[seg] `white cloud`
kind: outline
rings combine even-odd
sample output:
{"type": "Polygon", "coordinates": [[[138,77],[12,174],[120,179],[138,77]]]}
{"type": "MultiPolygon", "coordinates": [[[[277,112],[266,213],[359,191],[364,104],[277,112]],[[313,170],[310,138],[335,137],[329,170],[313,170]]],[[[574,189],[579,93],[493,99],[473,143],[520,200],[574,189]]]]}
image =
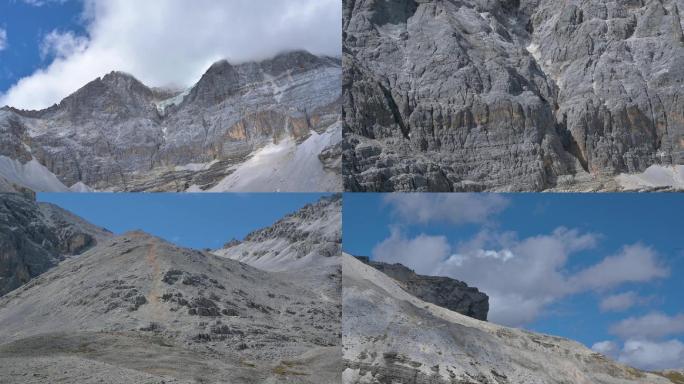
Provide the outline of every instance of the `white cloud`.
{"type": "Polygon", "coordinates": [[[6,49],[7,45],[7,33],[5,29],[1,28],[0,29],[0,51],[6,49]]]}
{"type": "Polygon", "coordinates": [[[395,229],[390,236],[374,248],[373,255],[375,259],[391,263],[400,262],[422,274],[448,276],[465,282],[478,288],[490,296],[490,320],[497,323],[514,326],[521,326],[533,321],[551,304],[568,295],[616,287],[628,282],[643,281],[664,276],[663,267],[652,268],[659,263],[655,253],[649,248],[639,245],[625,247],[618,255],[607,257],[598,263],[576,273],[568,273],[567,268],[569,259],[578,252],[596,247],[599,235],[561,227],[548,234],[519,239],[512,233],[497,233],[486,230],[479,233],[469,241],[452,246],[445,237],[421,235],[414,238],[408,238],[395,229]],[[642,262],[642,274],[636,275],[632,268],[623,267],[636,260],[642,262]],[[604,271],[606,275],[604,282],[596,280],[595,271],[604,271]],[[615,267],[614,271],[605,271],[610,266],[615,267]]]}
{"type": "Polygon", "coordinates": [[[669,276],[669,269],[661,265],[653,249],[640,244],[633,244],[635,245],[625,246],[619,254],[605,258],[602,262],[583,271],[574,277],[573,284],[577,286],[585,286],[594,289],[603,289],[627,282],[643,282],[669,276]]]}
{"type": "Polygon", "coordinates": [[[659,370],[684,366],[684,344],[677,339],[660,342],[633,340],[626,341],[618,358],[618,361],[635,367],[647,370],[659,370]]]}
{"type": "MultiPolygon", "coordinates": [[[[286,50],[305,49],[314,53],[339,56],[341,52],[341,0],[233,0],[229,1],[199,0],[189,2],[185,0],[147,0],[134,3],[128,0],[84,0],[87,36],[76,36],[68,32],[56,33],[46,38],[47,50],[55,56],[48,66],[19,81],[0,98],[0,105],[8,104],[19,108],[36,109],[52,105],[90,81],[113,70],[129,72],[150,86],[174,85],[191,86],[213,62],[225,58],[235,63],[264,59],[286,50]]],[[[44,4],[43,0],[33,1],[34,5],[44,4]]]]}
{"type": "Polygon", "coordinates": [[[475,248],[472,243],[467,243],[460,247],[448,262],[436,266],[434,272],[462,280],[482,290],[490,296],[490,320],[502,324],[518,326],[531,322],[538,317],[545,307],[560,298],[575,290],[568,285],[563,269],[572,253],[595,247],[598,236],[564,228],[558,228],[550,234],[535,236],[519,240],[507,235],[502,236],[488,235],[476,237],[476,245],[483,246],[498,247],[498,249],[475,248]]]}
{"type": "Polygon", "coordinates": [[[610,295],[603,298],[600,303],[600,307],[602,311],[607,312],[615,312],[624,311],[635,306],[646,302],[648,299],[640,296],[636,293],[632,291],[610,295]]]}
{"type": "Polygon", "coordinates": [[[55,3],[62,4],[66,2],[68,0],[21,0],[25,3],[32,6],[38,6],[38,7],[51,3],[55,3]]]}
{"type": "Polygon", "coordinates": [[[603,341],[593,345],[592,349],[607,356],[611,357],[624,364],[629,365],[644,370],[660,370],[684,367],[684,344],[678,340],[674,339],[660,342],[655,341],[639,340],[631,339],[624,342],[622,348],[612,341],[603,341]]]}
{"type": "Polygon", "coordinates": [[[612,357],[616,357],[619,350],[619,346],[615,342],[611,341],[602,341],[596,343],[592,345],[591,349],[604,355],[612,357]]]}
{"type": "Polygon", "coordinates": [[[418,274],[426,274],[430,273],[435,265],[443,261],[449,254],[450,246],[445,236],[430,236],[422,234],[412,239],[406,238],[399,229],[393,227],[390,237],[375,246],[372,252],[375,260],[391,263],[400,263],[406,266],[411,266],[418,274]]]}
{"type": "Polygon", "coordinates": [[[431,222],[445,222],[457,224],[486,222],[489,218],[505,209],[509,201],[503,196],[496,194],[472,194],[466,193],[432,194],[415,193],[411,194],[389,194],[384,197],[384,201],[392,206],[395,213],[404,221],[425,224],[431,222]]]}
{"type": "Polygon", "coordinates": [[[610,332],[624,341],[622,346],[612,341],[603,341],[593,345],[592,349],[617,360],[622,363],[644,370],[660,370],[684,367],[684,343],[674,338],[664,339],[668,337],[684,334],[684,313],[672,316],[657,311],[640,317],[630,317],[619,322],[610,328],[610,332]]]}
{"type": "Polygon", "coordinates": [[[653,312],[641,317],[632,317],[625,319],[614,325],[610,328],[610,332],[624,339],[657,339],[671,335],[684,334],[684,313],[673,316],[658,312],[653,312]]]}
{"type": "Polygon", "coordinates": [[[72,31],[62,32],[54,30],[45,36],[40,46],[41,57],[44,59],[51,56],[63,59],[86,50],[88,45],[88,39],[84,37],[75,35],[72,31]]]}

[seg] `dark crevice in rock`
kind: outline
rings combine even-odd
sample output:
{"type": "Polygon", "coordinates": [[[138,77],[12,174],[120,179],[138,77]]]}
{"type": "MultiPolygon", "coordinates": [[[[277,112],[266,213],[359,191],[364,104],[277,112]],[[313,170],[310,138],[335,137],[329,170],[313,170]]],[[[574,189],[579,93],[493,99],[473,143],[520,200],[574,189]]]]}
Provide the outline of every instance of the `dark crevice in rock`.
{"type": "Polygon", "coordinates": [[[393,116],[394,120],[399,127],[405,139],[410,140],[409,130],[404,121],[402,117],[398,107],[390,91],[381,84],[378,84],[382,91],[385,97],[385,99],[390,109],[393,116]]]}

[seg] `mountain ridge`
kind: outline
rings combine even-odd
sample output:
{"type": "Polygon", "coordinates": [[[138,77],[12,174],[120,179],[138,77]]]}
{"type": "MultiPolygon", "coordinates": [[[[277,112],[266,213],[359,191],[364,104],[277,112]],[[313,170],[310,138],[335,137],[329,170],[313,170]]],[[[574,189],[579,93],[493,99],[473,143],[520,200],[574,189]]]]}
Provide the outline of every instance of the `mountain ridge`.
{"type": "Polygon", "coordinates": [[[372,260],[364,256],[353,256],[358,260],[378,270],[388,276],[396,280],[403,289],[420,299],[479,320],[486,321],[489,309],[489,298],[484,292],[480,292],[477,287],[470,287],[464,282],[444,276],[433,276],[419,275],[413,270],[400,263],[393,264],[372,260]]]}
{"type": "MultiPolygon", "coordinates": [[[[341,183],[339,172],[326,166],[316,155],[338,144],[341,139],[334,126],[339,119],[341,62],[327,57],[320,57],[301,51],[292,51],[264,61],[232,65],[225,62],[217,62],[209,68],[195,85],[180,92],[155,90],[145,85],[131,75],[114,71],[90,82],[57,104],[41,111],[26,111],[4,106],[0,111],[0,154],[18,163],[13,168],[17,168],[34,158],[63,184],[54,188],[67,189],[74,184],[81,183],[93,189],[113,191],[184,191],[190,189],[208,190],[216,186],[248,160],[257,156],[269,143],[276,144],[286,139],[293,141],[291,152],[315,133],[332,135],[334,143],[320,149],[313,144],[304,156],[311,158],[312,176],[321,190],[338,190],[341,183]]],[[[289,190],[296,188],[297,183],[281,183],[289,190]]],[[[271,181],[273,190],[279,189],[277,180],[271,181]]],[[[268,164],[263,164],[261,172],[268,171],[268,164]]],[[[290,153],[288,158],[280,161],[295,161],[290,153]]]]}
{"type": "Polygon", "coordinates": [[[124,375],[150,374],[158,382],[164,380],[260,383],[265,381],[306,383],[335,382],[339,376],[339,304],[305,284],[226,258],[219,257],[206,252],[183,248],[141,231],[132,231],[105,241],[77,258],[70,259],[0,299],[0,371],[5,375],[46,360],[53,364],[37,368],[38,382],[50,382],[57,376],[73,383],[76,375],[87,375],[91,383],[99,379],[127,383],[127,377],[113,376],[101,367],[86,363],[66,371],[63,359],[68,358],[84,363],[90,360],[122,369],[124,375]],[[20,365],[5,364],[17,358],[26,360],[20,365]]]}
{"type": "MultiPolygon", "coordinates": [[[[338,383],[341,370],[341,253],[333,254],[340,241],[341,194],[324,197],[285,216],[272,225],[252,232],[240,249],[270,248],[272,238],[279,238],[293,228],[300,228],[292,250],[281,255],[279,268],[266,270],[224,255],[216,255],[208,251],[185,248],[138,229],[115,236],[108,235],[85,249],[79,242],[73,250],[79,256],[62,258],[24,284],[0,297],[0,376],[12,382],[23,382],[28,374],[35,383],[50,383],[56,381],[86,383],[119,382],[188,383],[192,382],[289,383],[338,383]]],[[[62,222],[67,221],[77,228],[90,224],[54,205],[33,203],[28,207],[45,212],[43,220],[57,227],[57,236],[72,239],[62,222]]],[[[5,221],[2,199],[27,201],[31,199],[17,194],[0,194],[0,225],[18,226],[17,209],[10,210],[5,221]]],[[[2,252],[4,232],[0,231],[0,256],[2,252]]]]}
{"type": "Polygon", "coordinates": [[[341,253],[341,226],[342,194],[337,194],[323,197],[316,202],[308,204],[296,211],[285,216],[269,226],[253,231],[246,235],[242,241],[234,239],[225,244],[222,248],[212,251],[216,255],[240,261],[262,269],[279,272],[288,271],[315,266],[332,266],[337,269],[339,265],[338,257],[341,253]]]}

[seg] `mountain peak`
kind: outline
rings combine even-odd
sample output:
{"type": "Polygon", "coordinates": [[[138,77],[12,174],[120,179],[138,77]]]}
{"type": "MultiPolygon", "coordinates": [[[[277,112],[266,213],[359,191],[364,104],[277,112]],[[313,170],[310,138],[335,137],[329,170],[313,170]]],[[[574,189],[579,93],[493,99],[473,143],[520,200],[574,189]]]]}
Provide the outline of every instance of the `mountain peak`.
{"type": "Polygon", "coordinates": [[[226,68],[231,68],[234,66],[226,59],[221,59],[211,64],[211,65],[207,70],[206,72],[208,72],[220,70],[226,68]]]}
{"type": "Polygon", "coordinates": [[[126,72],[113,70],[101,78],[103,79],[101,80],[106,81],[127,80],[131,80],[140,81],[132,75],[126,72]]]}
{"type": "Polygon", "coordinates": [[[329,61],[303,50],[295,50],[280,53],[271,59],[263,61],[261,64],[265,71],[275,75],[288,71],[298,72],[311,70],[322,66],[329,65],[329,61]]]}

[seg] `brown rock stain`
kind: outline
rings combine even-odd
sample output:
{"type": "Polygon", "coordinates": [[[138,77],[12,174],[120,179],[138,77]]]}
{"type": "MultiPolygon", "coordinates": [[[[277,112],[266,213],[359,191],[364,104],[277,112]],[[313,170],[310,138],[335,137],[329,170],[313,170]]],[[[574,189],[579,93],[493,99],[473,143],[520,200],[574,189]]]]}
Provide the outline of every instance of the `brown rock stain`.
{"type": "Polygon", "coordinates": [[[153,318],[156,320],[163,318],[163,308],[160,301],[161,281],[162,276],[161,275],[160,266],[157,257],[158,244],[155,240],[149,247],[146,256],[146,261],[152,272],[152,286],[146,297],[147,300],[151,307],[153,318]]]}

